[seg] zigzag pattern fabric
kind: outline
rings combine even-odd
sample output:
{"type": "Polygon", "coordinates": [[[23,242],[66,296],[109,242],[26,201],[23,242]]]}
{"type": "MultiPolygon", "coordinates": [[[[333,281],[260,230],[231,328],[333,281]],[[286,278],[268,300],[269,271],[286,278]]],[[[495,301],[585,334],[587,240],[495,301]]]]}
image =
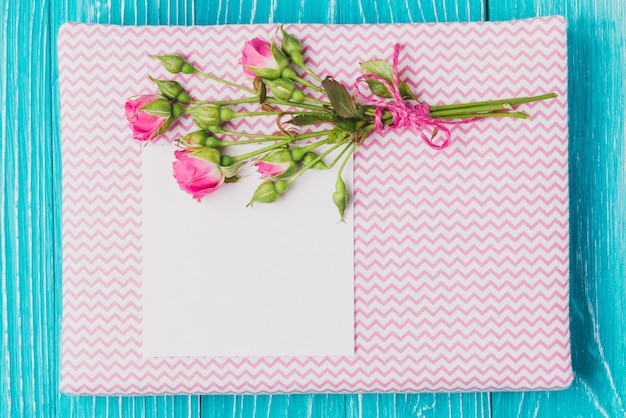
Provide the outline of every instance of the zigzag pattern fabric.
{"type": "MultiPolygon", "coordinates": [[[[523,106],[532,115],[529,120],[493,119],[452,126],[452,145],[441,152],[430,149],[411,130],[389,130],[371,136],[355,155],[354,181],[355,238],[355,354],[347,357],[287,357],[145,358],[142,354],[142,183],[140,146],[132,141],[123,113],[124,100],[137,91],[154,91],[146,75],[168,76],[148,55],[179,51],[199,68],[240,83],[245,80],[238,62],[242,45],[249,39],[274,33],[276,26],[132,27],[67,24],[59,32],[63,176],[63,282],[62,391],[83,394],[467,391],[563,388],[571,382],[568,303],[569,281],[567,103],[567,64],[565,24],[561,17],[499,23],[474,23],[338,26],[290,25],[287,30],[305,40],[305,55],[312,67],[350,85],[359,74],[359,62],[375,58],[390,59],[396,41],[404,45],[399,68],[401,76],[428,104],[446,104],[557,92],[559,98],[523,106]]],[[[234,97],[236,90],[192,77],[180,75],[179,80],[204,99],[234,97]]],[[[272,129],[272,120],[236,121],[240,129],[272,129]]],[[[157,145],[163,145],[192,126],[186,120],[157,145]]]]}

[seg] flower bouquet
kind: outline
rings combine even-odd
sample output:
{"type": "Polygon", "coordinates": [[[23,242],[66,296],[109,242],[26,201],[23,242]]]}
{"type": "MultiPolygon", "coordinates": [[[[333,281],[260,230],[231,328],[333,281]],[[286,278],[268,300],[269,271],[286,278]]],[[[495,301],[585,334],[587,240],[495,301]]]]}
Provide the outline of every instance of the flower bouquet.
{"type": "Polygon", "coordinates": [[[301,41],[280,27],[281,44],[275,35],[271,42],[256,37],[243,46],[241,62],[243,71],[251,77],[252,85],[248,87],[201,71],[179,54],[152,55],[171,73],[191,74],[237,88],[245,97],[219,101],[199,101],[177,81],[151,78],[161,92],[132,97],[126,102],[125,112],[135,140],[147,143],[167,131],[178,118],[190,116],[198,130],[176,139],[178,149],[174,152],[173,174],[181,189],[199,201],[226,183],[234,183],[240,180],[239,172],[244,165],[253,164],[263,180],[247,204],[274,202],[291,187],[296,180],[309,170],[329,170],[339,166],[332,198],[342,220],[350,197],[342,173],[355,150],[373,132],[405,127],[415,130],[428,146],[440,150],[449,146],[452,138],[450,128],[453,124],[473,123],[487,117],[529,118],[528,114],[516,110],[517,105],[557,97],[554,93],[528,97],[435,106],[420,102],[407,83],[400,79],[398,65],[401,45],[395,44],[392,62],[376,59],[360,63],[362,74],[352,84],[351,89],[330,75],[319,75],[306,65],[301,41]],[[228,123],[236,118],[275,117],[277,132],[249,132],[228,130],[228,123]],[[261,145],[252,151],[238,154],[231,151],[236,145],[261,145]],[[252,110],[234,111],[233,105],[255,106],[252,110]],[[369,94],[362,91],[365,84],[369,89],[369,94]]]}

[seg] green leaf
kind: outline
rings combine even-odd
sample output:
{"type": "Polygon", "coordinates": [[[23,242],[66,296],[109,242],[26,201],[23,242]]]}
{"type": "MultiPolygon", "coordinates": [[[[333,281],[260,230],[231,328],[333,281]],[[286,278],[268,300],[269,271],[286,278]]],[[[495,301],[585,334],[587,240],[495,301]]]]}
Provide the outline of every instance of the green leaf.
{"type": "MultiPolygon", "coordinates": [[[[240,161],[228,166],[221,166],[221,170],[225,177],[225,181],[228,183],[236,182],[239,179],[237,175],[240,170],[246,163],[246,161],[240,161]],[[228,181],[226,181],[230,178],[236,178],[236,180],[228,181]]],[[[226,156],[221,156],[224,157],[228,157],[226,156]]]]}
{"type": "Polygon", "coordinates": [[[370,125],[364,125],[362,126],[358,126],[356,132],[356,140],[357,144],[361,145],[371,131],[372,129],[370,125]]]}
{"type": "Polygon", "coordinates": [[[359,105],[358,111],[359,117],[363,120],[369,120],[370,118],[365,114],[368,110],[372,110],[375,111],[376,107],[371,105],[361,105],[360,107],[359,105]]]}
{"type": "MultiPolygon", "coordinates": [[[[393,69],[390,63],[383,60],[371,60],[360,64],[362,73],[365,75],[372,74],[378,75],[384,79],[391,85],[393,76],[393,69]]],[[[366,78],[366,81],[372,93],[380,97],[387,98],[391,98],[391,94],[387,87],[382,83],[376,80],[370,78],[366,78]]],[[[416,98],[406,83],[399,81],[399,88],[403,99],[409,99],[416,100],[416,98]]]]}
{"type": "Polygon", "coordinates": [[[343,131],[348,132],[352,132],[355,130],[356,124],[359,120],[360,119],[350,118],[344,118],[338,117],[333,120],[333,125],[334,123],[335,127],[343,131]]]}
{"type": "Polygon", "coordinates": [[[322,112],[318,112],[320,113],[297,115],[295,116],[287,122],[296,126],[302,126],[320,124],[318,123],[332,122],[334,117],[333,113],[322,112]]]}
{"type": "Polygon", "coordinates": [[[262,104],[265,102],[266,98],[266,87],[264,83],[263,82],[262,78],[257,76],[253,81],[254,88],[255,90],[259,95],[259,103],[262,104]]]}
{"type": "Polygon", "coordinates": [[[330,144],[338,143],[339,142],[346,138],[349,134],[347,131],[342,130],[338,128],[334,128],[328,135],[327,142],[330,144]]]}
{"type": "Polygon", "coordinates": [[[164,118],[169,118],[171,115],[171,104],[168,99],[163,98],[159,98],[161,99],[156,99],[147,104],[140,109],[141,110],[156,116],[164,118]]]}
{"type": "Polygon", "coordinates": [[[354,101],[345,86],[329,77],[326,77],[322,82],[322,86],[326,92],[334,110],[339,117],[349,118],[353,117],[358,118],[358,110],[354,101]]]}
{"type": "Polygon", "coordinates": [[[236,183],[242,178],[238,176],[234,176],[232,177],[228,177],[224,179],[224,183],[236,183]]]}
{"type": "Polygon", "coordinates": [[[277,108],[273,106],[266,103],[263,103],[261,106],[262,109],[267,112],[274,112],[278,110],[277,108]]]}

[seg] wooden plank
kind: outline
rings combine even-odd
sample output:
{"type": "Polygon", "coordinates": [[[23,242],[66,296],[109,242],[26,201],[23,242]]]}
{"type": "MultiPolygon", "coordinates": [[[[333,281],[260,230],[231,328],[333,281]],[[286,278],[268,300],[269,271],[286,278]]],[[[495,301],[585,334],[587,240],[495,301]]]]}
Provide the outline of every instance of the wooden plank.
{"type": "Polygon", "coordinates": [[[366,416],[389,417],[412,417],[416,416],[439,417],[477,417],[484,418],[491,417],[490,410],[490,393],[449,394],[439,394],[425,393],[423,394],[364,394],[350,395],[348,398],[346,418],[354,418],[366,416]]]}
{"type": "Polygon", "coordinates": [[[622,325],[626,283],[624,279],[626,256],[626,225],[624,221],[626,210],[626,177],[624,137],[625,87],[622,76],[626,71],[626,42],[625,38],[626,16],[623,0],[584,1],[580,0],[525,0],[514,2],[490,2],[489,18],[493,20],[521,18],[539,15],[560,14],[566,16],[568,23],[570,129],[570,167],[571,293],[570,310],[573,366],[575,378],[571,388],[564,391],[493,394],[493,416],[544,417],[589,416],[620,417],[626,416],[624,397],[626,393],[626,358],[623,353],[626,331],[622,325]]]}
{"type": "MultiPolygon", "coordinates": [[[[49,35],[52,74],[57,74],[56,59],[56,35],[61,24],[68,21],[74,21],[87,23],[187,25],[193,24],[194,0],[175,0],[162,2],[155,8],[152,2],[147,0],[135,1],[115,1],[103,2],[87,0],[76,1],[68,0],[52,0],[51,5],[49,35]]],[[[130,398],[126,397],[97,397],[85,396],[81,397],[62,395],[58,393],[58,371],[51,377],[53,384],[48,393],[57,398],[54,416],[91,417],[109,416],[114,417],[199,417],[199,396],[151,396],[130,398]]],[[[60,165],[59,108],[54,107],[48,131],[55,134],[53,155],[55,160],[55,173],[58,177],[60,165]]],[[[60,282],[60,246],[52,254],[48,255],[56,267],[56,301],[59,305],[61,300],[60,282]]],[[[55,365],[58,360],[58,335],[55,335],[56,343],[45,356],[55,365]]],[[[53,183],[46,188],[56,197],[60,196],[60,177],[53,183]]],[[[37,171],[42,178],[49,178],[52,171],[49,167],[36,167],[37,171]]],[[[56,84],[48,84],[53,98],[52,103],[57,107],[58,90],[56,84]]],[[[54,207],[57,211],[55,219],[58,223],[60,216],[60,201],[56,198],[54,207]]],[[[54,231],[55,238],[49,242],[60,242],[59,224],[54,231]]],[[[40,141],[47,141],[46,136],[42,135],[40,141]]],[[[60,316],[60,305],[56,314],[60,316]]],[[[42,250],[39,254],[48,254],[42,250]]],[[[47,414],[53,414],[48,409],[47,414]]],[[[46,333],[46,328],[41,329],[46,333]]]]}
{"type": "Polygon", "coordinates": [[[50,94],[46,87],[50,84],[47,23],[49,4],[36,5],[29,1],[14,1],[0,9],[0,56],[2,63],[0,78],[0,95],[2,102],[0,121],[0,236],[2,250],[0,254],[1,317],[0,370],[0,417],[21,417],[42,415],[55,401],[53,388],[56,381],[56,359],[47,355],[54,352],[54,340],[49,332],[57,327],[54,311],[52,258],[48,256],[53,245],[53,220],[48,209],[52,187],[52,177],[40,175],[52,171],[50,152],[49,108],[50,94]]]}

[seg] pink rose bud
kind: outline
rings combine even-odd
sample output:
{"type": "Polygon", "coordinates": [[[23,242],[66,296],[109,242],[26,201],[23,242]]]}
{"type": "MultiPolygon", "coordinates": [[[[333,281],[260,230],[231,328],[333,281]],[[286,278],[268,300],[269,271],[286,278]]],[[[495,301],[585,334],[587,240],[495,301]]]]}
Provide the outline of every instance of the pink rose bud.
{"type": "Polygon", "coordinates": [[[167,99],[162,96],[154,94],[133,97],[127,101],[125,105],[125,114],[133,133],[133,138],[140,141],[148,141],[167,130],[175,118],[181,115],[184,110],[179,104],[173,105],[167,99]]]}
{"type": "Polygon", "coordinates": [[[289,150],[283,148],[269,152],[253,165],[257,167],[257,171],[261,174],[262,178],[277,178],[286,177],[294,173],[297,167],[296,163],[293,160],[289,150]]]}
{"type": "Polygon", "coordinates": [[[255,38],[245,44],[242,53],[241,65],[242,63],[245,73],[252,76],[258,76],[270,79],[275,79],[281,76],[282,70],[288,66],[288,60],[282,51],[272,44],[259,38],[255,38]]]}
{"type": "Polygon", "coordinates": [[[215,191],[224,183],[225,177],[220,166],[220,154],[218,150],[207,148],[196,150],[187,149],[174,151],[176,160],[173,164],[173,174],[181,189],[190,194],[199,201],[206,195],[215,191]]]}

